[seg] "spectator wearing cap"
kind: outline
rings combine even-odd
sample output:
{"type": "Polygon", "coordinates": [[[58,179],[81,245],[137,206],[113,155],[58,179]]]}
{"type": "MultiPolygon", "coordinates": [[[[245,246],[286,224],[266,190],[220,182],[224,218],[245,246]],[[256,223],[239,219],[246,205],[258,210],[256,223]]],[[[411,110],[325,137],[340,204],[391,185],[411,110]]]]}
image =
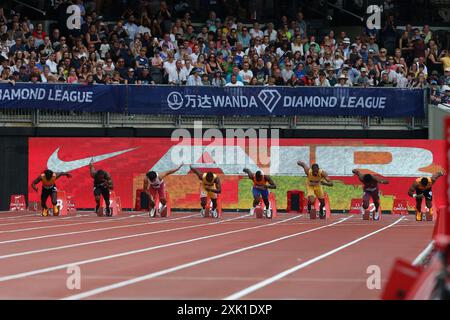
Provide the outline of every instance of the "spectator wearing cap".
{"type": "Polygon", "coordinates": [[[413,57],[415,58],[426,57],[427,47],[424,41],[424,35],[418,35],[413,38],[413,57]]]}
{"type": "Polygon", "coordinates": [[[341,74],[338,78],[338,82],[335,85],[335,87],[349,87],[348,80],[347,76],[345,74],[341,74]]]}
{"type": "Polygon", "coordinates": [[[337,82],[336,74],[334,68],[332,66],[328,66],[326,70],[327,71],[326,74],[327,74],[326,77],[331,87],[335,86],[335,85],[337,82]]]}
{"type": "Polygon", "coordinates": [[[450,85],[445,85],[442,87],[443,97],[441,99],[441,103],[444,104],[449,104],[450,102],[450,85]]]}
{"type": "Polygon", "coordinates": [[[351,51],[350,49],[350,45],[351,43],[350,39],[351,38],[345,37],[342,42],[343,46],[343,55],[345,59],[348,59],[351,51]]]}
{"type": "Polygon", "coordinates": [[[185,83],[189,86],[203,86],[200,69],[196,68],[195,67],[192,71],[192,73],[187,79],[187,83],[185,83]]]}
{"type": "Polygon", "coordinates": [[[365,87],[369,86],[369,78],[367,73],[367,69],[364,67],[363,66],[360,70],[360,74],[356,79],[354,83],[357,86],[361,87],[365,87]]]}
{"type": "Polygon", "coordinates": [[[430,100],[431,104],[437,105],[437,104],[441,103],[442,94],[440,89],[436,80],[432,80],[431,82],[430,80],[430,100]]]}
{"type": "Polygon", "coordinates": [[[389,61],[386,61],[384,65],[384,69],[381,73],[381,75],[382,79],[384,75],[387,75],[388,81],[388,82],[393,84],[397,82],[397,73],[391,69],[391,65],[389,61]]]}
{"type": "Polygon", "coordinates": [[[123,79],[124,79],[125,84],[137,84],[137,78],[135,72],[136,71],[132,68],[129,68],[127,74],[123,79]]]}

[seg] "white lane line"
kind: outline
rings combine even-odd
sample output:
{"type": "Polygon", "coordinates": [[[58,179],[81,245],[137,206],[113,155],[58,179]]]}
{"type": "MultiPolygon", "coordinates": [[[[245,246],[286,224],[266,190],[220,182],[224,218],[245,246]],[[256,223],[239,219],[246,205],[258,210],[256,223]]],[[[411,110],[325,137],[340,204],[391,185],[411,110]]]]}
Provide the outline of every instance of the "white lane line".
{"type": "Polygon", "coordinates": [[[6,255],[0,256],[0,260],[15,257],[33,254],[58,250],[95,244],[126,239],[144,236],[176,231],[203,227],[218,224],[225,223],[231,221],[240,219],[249,216],[249,214],[229,219],[212,222],[204,224],[199,224],[182,227],[166,229],[155,231],[135,234],[117,237],[103,239],[86,242],[72,244],[56,247],[47,248],[15,253],[6,255]]]}
{"type": "MultiPolygon", "coordinates": [[[[80,222],[67,224],[55,225],[44,226],[38,227],[22,228],[10,230],[0,230],[0,234],[9,233],[14,233],[26,231],[45,229],[52,228],[61,228],[71,226],[102,223],[111,222],[117,221],[118,219],[114,220],[100,220],[84,222],[80,222]]],[[[120,220],[132,218],[138,216],[148,215],[147,214],[143,214],[141,215],[134,215],[126,217],[120,218],[120,220]]]]}
{"type": "Polygon", "coordinates": [[[0,217],[0,221],[1,220],[17,219],[23,217],[35,216],[35,214],[27,214],[23,215],[12,216],[4,217],[0,217]]]}
{"type": "MultiPolygon", "coordinates": [[[[121,253],[85,260],[78,261],[40,269],[0,277],[0,282],[23,278],[39,274],[55,271],[66,268],[70,266],[77,265],[82,265],[96,262],[109,260],[117,258],[150,251],[185,244],[232,234],[276,225],[284,222],[299,218],[301,216],[297,216],[292,218],[286,219],[273,223],[244,228],[240,229],[211,235],[174,242],[166,244],[148,247],[141,249],[130,251],[126,251],[121,253]]],[[[246,217],[246,215],[241,217],[246,217]]]]}
{"type": "Polygon", "coordinates": [[[41,236],[32,237],[0,241],[0,245],[5,244],[21,242],[50,238],[65,236],[79,234],[109,230],[132,227],[136,226],[145,225],[158,224],[173,221],[185,219],[200,215],[198,214],[192,214],[194,215],[185,216],[171,219],[155,221],[155,222],[138,223],[136,224],[122,225],[109,227],[99,228],[69,232],[56,234],[52,234],[41,236]]]}
{"type": "MultiPolygon", "coordinates": [[[[352,218],[350,217],[344,218],[336,222],[319,227],[310,229],[286,236],[281,237],[264,242],[230,251],[217,255],[197,260],[187,263],[170,268],[148,274],[138,277],[101,287],[61,299],[64,300],[77,300],[93,296],[104,292],[109,291],[147,280],[181,270],[226,257],[243,252],[264,246],[295,237],[334,226],[345,221],[346,220],[352,218]]],[[[297,218],[295,217],[291,219],[297,218]]]]}
{"type": "Polygon", "coordinates": [[[431,253],[434,248],[434,241],[432,240],[427,246],[416,258],[412,263],[412,265],[417,266],[422,264],[427,256],[431,253]]]}
{"type": "Polygon", "coordinates": [[[336,248],[316,257],[298,265],[277,274],[253,285],[237,292],[224,298],[224,300],[236,300],[241,298],[249,294],[273,283],[285,277],[314,263],[319,261],[344,249],[358,243],[363,240],[368,238],[389,228],[395,225],[404,219],[403,216],[394,222],[386,226],[350,242],[336,248]]]}

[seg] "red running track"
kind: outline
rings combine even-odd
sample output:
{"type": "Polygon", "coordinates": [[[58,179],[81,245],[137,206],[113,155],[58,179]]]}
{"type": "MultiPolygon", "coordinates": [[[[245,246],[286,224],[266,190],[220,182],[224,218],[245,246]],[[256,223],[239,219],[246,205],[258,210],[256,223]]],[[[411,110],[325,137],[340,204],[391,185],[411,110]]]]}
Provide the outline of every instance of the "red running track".
{"type": "Polygon", "coordinates": [[[98,217],[91,212],[67,217],[40,217],[27,212],[15,213],[0,213],[0,299],[379,299],[382,290],[367,288],[368,266],[379,266],[382,286],[386,282],[391,267],[398,256],[413,261],[426,246],[431,238],[433,222],[416,222],[413,216],[405,217],[386,215],[378,222],[361,220],[360,216],[339,214],[333,216],[328,220],[310,220],[304,215],[281,214],[274,220],[259,220],[244,213],[238,214],[227,213],[219,220],[201,218],[197,213],[175,213],[169,218],[150,219],[143,213],[126,213],[118,217],[98,217]],[[81,289],[69,289],[71,281],[74,265],[79,267],[81,289]]]}

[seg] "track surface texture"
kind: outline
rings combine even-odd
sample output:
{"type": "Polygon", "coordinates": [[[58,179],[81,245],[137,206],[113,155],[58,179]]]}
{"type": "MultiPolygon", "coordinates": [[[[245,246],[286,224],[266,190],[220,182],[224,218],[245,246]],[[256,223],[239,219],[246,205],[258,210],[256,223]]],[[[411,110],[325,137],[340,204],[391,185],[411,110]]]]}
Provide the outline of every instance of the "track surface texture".
{"type": "Polygon", "coordinates": [[[329,220],[311,220],[305,215],[279,213],[276,219],[258,219],[245,213],[224,213],[221,219],[201,218],[197,212],[174,213],[168,218],[149,218],[145,212],[128,212],[116,217],[98,217],[92,212],[83,212],[65,217],[42,217],[26,212],[0,212],[0,299],[256,299],[379,299],[394,261],[398,257],[413,261],[427,245],[432,233],[434,222],[416,222],[413,216],[384,215],[380,221],[363,221],[359,215],[333,214],[329,220]],[[374,270],[380,270],[382,289],[368,288],[367,283],[374,270]]]}

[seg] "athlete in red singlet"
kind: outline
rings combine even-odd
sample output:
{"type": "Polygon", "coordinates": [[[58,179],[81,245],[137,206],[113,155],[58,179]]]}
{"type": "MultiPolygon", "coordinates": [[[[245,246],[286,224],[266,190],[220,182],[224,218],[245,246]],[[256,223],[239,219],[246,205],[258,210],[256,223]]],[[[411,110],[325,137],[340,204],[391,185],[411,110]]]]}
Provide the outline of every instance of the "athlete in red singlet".
{"type": "Polygon", "coordinates": [[[379,220],[379,212],[378,212],[380,204],[379,192],[378,183],[385,184],[390,183],[386,180],[370,174],[363,174],[357,169],[352,169],[353,174],[357,175],[359,179],[363,184],[363,189],[364,193],[363,196],[362,213],[369,208],[370,200],[371,197],[373,201],[375,208],[374,220],[379,220]]]}

